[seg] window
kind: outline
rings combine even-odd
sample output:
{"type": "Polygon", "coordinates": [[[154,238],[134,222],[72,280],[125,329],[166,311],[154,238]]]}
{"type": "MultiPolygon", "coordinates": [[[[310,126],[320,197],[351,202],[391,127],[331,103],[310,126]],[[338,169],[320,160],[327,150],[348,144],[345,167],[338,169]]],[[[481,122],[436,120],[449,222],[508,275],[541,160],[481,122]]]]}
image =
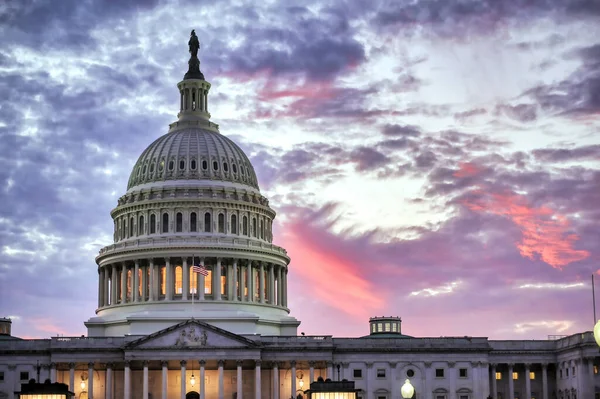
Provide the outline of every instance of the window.
{"type": "Polygon", "coordinates": [[[197,229],[197,216],[195,212],[192,212],[190,215],[190,231],[195,232],[197,229]]]}
{"type": "Polygon", "coordinates": [[[378,369],[377,368],[376,373],[377,378],[386,378],[386,370],[384,369],[378,369]]]}
{"type": "Polygon", "coordinates": [[[172,159],[169,163],[168,169],[171,171],[174,169],[174,162],[172,159]]]}
{"type": "Polygon", "coordinates": [[[243,216],[242,230],[242,234],[247,236],[248,234],[248,221],[247,216],[243,216]]]}
{"type": "Polygon", "coordinates": [[[516,372],[511,373],[513,374],[512,376],[513,380],[518,380],[518,372],[514,371],[516,372]]]}
{"type": "Polygon", "coordinates": [[[182,213],[178,212],[176,215],[176,232],[182,232],[182,213]]]}
{"type": "Polygon", "coordinates": [[[382,332],[383,330],[383,324],[381,323],[377,323],[377,330],[378,332],[382,332]]]}
{"type": "Polygon", "coordinates": [[[572,368],[572,376],[575,376],[576,374],[576,369],[574,365],[572,368]]]}
{"type": "Polygon", "coordinates": [[[202,168],[203,170],[207,170],[208,168],[208,164],[206,160],[203,160],[202,163],[202,168]]]}
{"type": "Polygon", "coordinates": [[[462,393],[459,397],[459,399],[469,399],[469,396],[467,395],[462,395],[462,393]]]}
{"type": "Polygon", "coordinates": [[[231,233],[233,234],[237,234],[237,219],[236,215],[232,215],[231,218],[231,233]]]}
{"type": "Polygon", "coordinates": [[[224,163],[223,166],[224,171],[227,172],[228,172],[228,164],[226,163],[224,163]]]}
{"type": "Polygon", "coordinates": [[[213,170],[216,171],[218,170],[218,163],[217,161],[213,161],[213,170]]]}
{"type": "Polygon", "coordinates": [[[211,232],[211,214],[208,212],[206,212],[204,216],[204,232],[211,232]]]}
{"type": "Polygon", "coordinates": [[[232,167],[233,173],[237,173],[237,168],[236,164],[232,164],[232,167]]]}
{"type": "Polygon", "coordinates": [[[257,227],[256,218],[252,218],[252,235],[253,237],[257,237],[257,227]]]}
{"type": "Polygon", "coordinates": [[[566,377],[569,377],[569,368],[567,368],[569,367],[565,368],[566,377]]]}
{"type": "Polygon", "coordinates": [[[240,168],[240,172],[242,175],[246,172],[244,172],[244,168],[241,164],[240,168]]]}
{"type": "Polygon", "coordinates": [[[445,395],[436,395],[436,399],[446,399],[445,395]]]}
{"type": "Polygon", "coordinates": [[[210,295],[212,294],[212,268],[206,267],[207,269],[208,274],[204,277],[204,293],[210,295]]]}
{"type": "Polygon", "coordinates": [[[221,279],[220,283],[221,287],[221,293],[222,295],[226,295],[227,291],[227,266],[222,265],[221,268],[221,279]]]}
{"type": "Polygon", "coordinates": [[[168,213],[164,213],[162,217],[162,232],[164,233],[168,233],[169,229],[169,217],[168,213]]]}
{"type": "Polygon", "coordinates": [[[531,380],[535,380],[535,372],[531,371],[529,374],[531,380]]]}
{"type": "Polygon", "coordinates": [[[496,380],[500,380],[502,379],[502,375],[501,372],[496,372],[496,380]]]}
{"type": "Polygon", "coordinates": [[[386,322],[385,325],[385,332],[390,332],[391,330],[391,326],[389,322],[386,322]]]}
{"type": "Polygon", "coordinates": [[[25,371],[26,372],[21,371],[23,372],[20,372],[20,381],[29,381],[29,372],[25,371]]]}
{"type": "Polygon", "coordinates": [[[218,218],[218,232],[221,233],[225,233],[225,216],[223,213],[219,213],[218,218]]]}
{"type": "Polygon", "coordinates": [[[559,372],[559,378],[563,378],[563,372],[561,369],[559,372]]]}
{"type": "Polygon", "coordinates": [[[182,275],[182,270],[183,270],[181,266],[176,266],[175,271],[175,294],[177,294],[181,295],[183,290],[182,275]]]}
{"type": "Polygon", "coordinates": [[[594,374],[598,374],[599,370],[597,365],[595,365],[594,364],[593,369],[594,374]]]}
{"type": "Polygon", "coordinates": [[[130,218],[129,233],[129,237],[132,237],[134,234],[134,218],[132,217],[130,218]]]}
{"type": "Polygon", "coordinates": [[[354,369],[353,372],[353,378],[362,378],[362,369],[354,369]]]}
{"type": "Polygon", "coordinates": [[[165,163],[164,159],[161,159],[159,163],[159,171],[162,171],[164,169],[165,163]]]}
{"type": "Polygon", "coordinates": [[[397,323],[392,323],[392,332],[397,332],[397,323]]]}
{"type": "Polygon", "coordinates": [[[142,215],[141,214],[139,218],[138,229],[138,235],[142,235],[144,232],[144,216],[142,215]]]}
{"type": "Polygon", "coordinates": [[[387,399],[387,397],[385,396],[377,396],[377,399],[387,399]]]}
{"type": "Polygon", "coordinates": [[[406,375],[410,378],[412,378],[415,374],[413,369],[408,369],[406,373],[406,375]]]}
{"type": "Polygon", "coordinates": [[[198,275],[199,274],[192,271],[193,267],[194,266],[190,266],[189,269],[190,269],[189,273],[190,277],[189,282],[189,293],[193,295],[197,294],[198,275]]]}
{"type": "Polygon", "coordinates": [[[4,382],[5,378],[4,377],[4,372],[2,371],[0,371],[0,382],[4,382]]]}
{"type": "Polygon", "coordinates": [[[165,266],[161,266],[160,269],[160,291],[161,295],[166,295],[166,268],[165,266]]]}
{"type": "Polygon", "coordinates": [[[442,368],[438,368],[435,370],[435,374],[436,378],[443,378],[444,376],[444,369],[442,368]]]}
{"type": "Polygon", "coordinates": [[[468,376],[467,369],[465,368],[460,368],[459,371],[459,377],[462,378],[467,378],[468,376]]]}
{"type": "Polygon", "coordinates": [[[185,168],[185,160],[180,160],[179,163],[179,168],[180,170],[184,170],[185,168]]]}
{"type": "Polygon", "coordinates": [[[155,214],[151,214],[150,219],[150,234],[155,234],[156,232],[156,216],[155,214]]]}
{"type": "Polygon", "coordinates": [[[192,160],[191,163],[191,168],[192,170],[196,170],[196,160],[192,160]]]}

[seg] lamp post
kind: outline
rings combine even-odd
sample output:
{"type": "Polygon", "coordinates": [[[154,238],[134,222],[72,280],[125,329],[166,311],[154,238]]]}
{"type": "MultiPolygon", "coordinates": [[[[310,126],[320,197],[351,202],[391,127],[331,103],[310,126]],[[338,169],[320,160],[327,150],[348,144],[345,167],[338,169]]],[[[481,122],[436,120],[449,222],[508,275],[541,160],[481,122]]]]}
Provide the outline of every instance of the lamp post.
{"type": "Polygon", "coordinates": [[[594,337],[596,342],[599,347],[600,345],[600,319],[595,325],[593,331],[594,337]]]}
{"type": "Polygon", "coordinates": [[[407,399],[412,399],[415,393],[415,390],[409,379],[406,379],[405,382],[401,388],[401,392],[402,398],[407,399]]]}

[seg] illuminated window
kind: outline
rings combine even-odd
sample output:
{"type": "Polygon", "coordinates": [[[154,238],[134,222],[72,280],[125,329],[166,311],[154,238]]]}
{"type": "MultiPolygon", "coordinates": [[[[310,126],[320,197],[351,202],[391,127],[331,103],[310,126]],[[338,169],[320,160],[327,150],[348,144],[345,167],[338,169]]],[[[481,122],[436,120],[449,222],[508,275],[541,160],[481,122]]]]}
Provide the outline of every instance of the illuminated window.
{"type": "Polygon", "coordinates": [[[593,366],[594,374],[598,374],[599,370],[597,365],[595,365],[593,366]]]}
{"type": "Polygon", "coordinates": [[[386,322],[385,325],[385,332],[390,332],[391,330],[391,326],[389,322],[386,322]]]}
{"type": "Polygon", "coordinates": [[[372,324],[371,327],[372,332],[376,332],[376,324],[372,324]]]}
{"type": "Polygon", "coordinates": [[[178,212],[176,215],[176,232],[182,232],[182,228],[183,222],[182,217],[182,213],[178,212]]]}
{"type": "Polygon", "coordinates": [[[161,266],[160,269],[160,285],[161,295],[166,295],[166,268],[165,266],[161,266]]]}
{"type": "Polygon", "coordinates": [[[133,274],[132,270],[128,270],[127,272],[126,279],[126,299],[127,297],[130,301],[132,299],[133,283],[132,278],[133,280],[133,274]]]}
{"type": "Polygon", "coordinates": [[[182,280],[182,267],[180,266],[176,266],[175,269],[175,293],[178,294],[182,294],[183,283],[182,280]]]}
{"type": "Polygon", "coordinates": [[[392,332],[397,332],[397,323],[392,323],[392,332]]]}
{"type": "Polygon", "coordinates": [[[383,327],[382,323],[377,323],[377,328],[378,332],[382,332],[383,331],[383,327]]]}
{"type": "Polygon", "coordinates": [[[138,292],[138,296],[144,298],[145,292],[142,291],[142,277],[143,275],[142,268],[139,268],[138,271],[138,287],[137,285],[138,292]]]}
{"type": "Polygon", "coordinates": [[[204,232],[211,232],[211,214],[208,212],[206,212],[204,216],[204,232]]]}
{"type": "Polygon", "coordinates": [[[231,233],[233,234],[237,234],[237,218],[235,214],[231,216],[231,233]]]}
{"type": "Polygon", "coordinates": [[[190,274],[189,289],[189,293],[192,294],[197,294],[197,289],[198,273],[192,272],[192,267],[194,266],[190,266],[190,274]]]}
{"type": "Polygon", "coordinates": [[[227,267],[225,266],[221,266],[221,293],[222,295],[226,295],[227,281],[226,275],[227,271],[227,267]]]}
{"type": "Polygon", "coordinates": [[[194,212],[193,211],[190,215],[190,231],[194,232],[197,231],[197,214],[194,212]]]}
{"type": "Polygon", "coordinates": [[[162,232],[164,233],[168,233],[169,229],[169,217],[168,213],[163,213],[162,220],[162,232]]]}
{"type": "Polygon", "coordinates": [[[155,214],[151,214],[150,219],[150,234],[155,234],[156,232],[156,216],[155,214]]]}
{"type": "Polygon", "coordinates": [[[225,233],[225,217],[223,213],[219,213],[218,218],[218,232],[221,233],[225,233]]]}
{"type": "Polygon", "coordinates": [[[208,274],[205,276],[204,293],[210,295],[212,294],[212,271],[211,269],[207,267],[208,274]]]}
{"type": "Polygon", "coordinates": [[[529,374],[531,380],[535,380],[536,376],[535,377],[535,372],[531,371],[529,374]]]}
{"type": "Polygon", "coordinates": [[[513,380],[518,380],[518,372],[513,372],[512,375],[513,380]]]}
{"type": "Polygon", "coordinates": [[[496,380],[501,380],[502,378],[502,373],[500,372],[496,372],[496,380]]]}

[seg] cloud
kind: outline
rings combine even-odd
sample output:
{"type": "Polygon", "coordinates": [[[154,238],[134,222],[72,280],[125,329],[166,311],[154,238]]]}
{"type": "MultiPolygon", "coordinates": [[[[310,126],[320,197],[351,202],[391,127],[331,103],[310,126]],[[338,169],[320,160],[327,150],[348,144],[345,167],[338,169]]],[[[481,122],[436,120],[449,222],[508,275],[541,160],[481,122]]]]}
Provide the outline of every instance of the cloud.
{"type": "Polygon", "coordinates": [[[538,159],[545,162],[567,162],[572,161],[595,160],[600,160],[600,145],[590,145],[586,146],[582,146],[573,148],[555,148],[537,149],[533,151],[533,155],[538,159]]]}

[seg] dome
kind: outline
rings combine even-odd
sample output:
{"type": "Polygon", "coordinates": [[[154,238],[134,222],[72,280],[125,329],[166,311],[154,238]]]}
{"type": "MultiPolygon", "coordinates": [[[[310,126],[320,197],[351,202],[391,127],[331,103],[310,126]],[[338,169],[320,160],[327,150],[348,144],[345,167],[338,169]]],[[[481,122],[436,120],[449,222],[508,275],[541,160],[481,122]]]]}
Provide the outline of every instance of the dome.
{"type": "Polygon", "coordinates": [[[186,127],[182,129],[171,131],[156,140],[145,149],[134,166],[129,179],[127,189],[151,183],[172,180],[203,180],[232,182],[253,187],[259,189],[256,175],[254,169],[245,153],[231,140],[218,132],[197,127],[186,127]]]}

